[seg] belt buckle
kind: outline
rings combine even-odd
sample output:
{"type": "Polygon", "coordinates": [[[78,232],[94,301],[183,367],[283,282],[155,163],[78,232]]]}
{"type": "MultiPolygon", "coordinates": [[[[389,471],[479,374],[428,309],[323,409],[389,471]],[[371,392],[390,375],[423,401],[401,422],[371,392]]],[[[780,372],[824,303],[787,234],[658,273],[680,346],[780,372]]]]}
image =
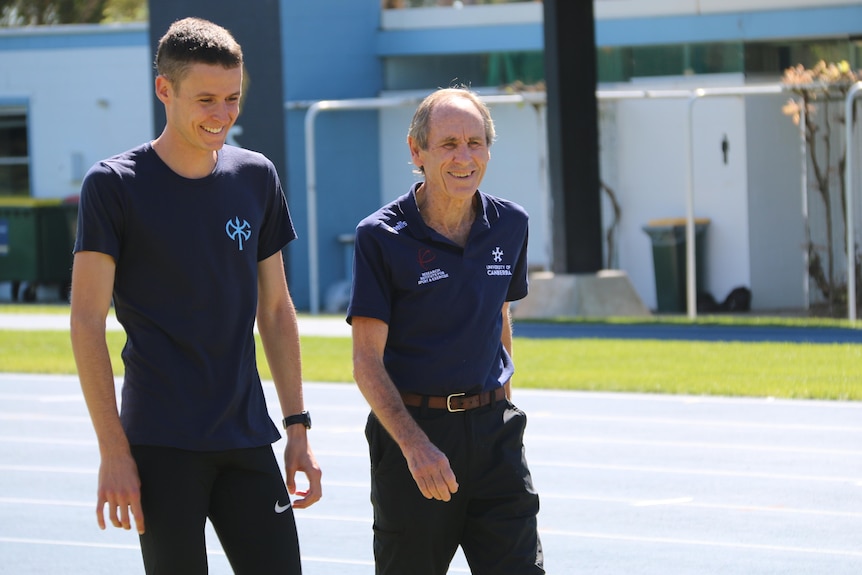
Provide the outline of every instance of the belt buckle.
{"type": "Polygon", "coordinates": [[[451,413],[460,412],[466,411],[465,407],[457,409],[452,407],[451,402],[454,397],[461,397],[467,394],[463,392],[461,393],[456,393],[448,395],[446,399],[446,407],[447,411],[451,413]]]}

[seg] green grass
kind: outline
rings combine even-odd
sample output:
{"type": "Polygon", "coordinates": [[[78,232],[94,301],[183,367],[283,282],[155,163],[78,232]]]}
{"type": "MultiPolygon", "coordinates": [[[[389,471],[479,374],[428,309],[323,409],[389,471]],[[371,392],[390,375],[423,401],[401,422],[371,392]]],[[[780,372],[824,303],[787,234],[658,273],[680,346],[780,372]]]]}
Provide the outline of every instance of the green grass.
{"type": "MultiPolygon", "coordinates": [[[[514,382],[514,387],[579,390],[824,399],[862,400],[862,344],[727,343],[719,342],[592,339],[537,339],[515,338],[515,356],[518,369],[514,382]]],[[[75,370],[68,331],[0,331],[0,365],[5,372],[73,374],[75,370]]],[[[351,343],[350,338],[302,337],[304,379],[311,381],[352,382],[351,343]]],[[[109,347],[117,375],[123,370],[119,355],[126,337],[121,332],[107,332],[109,347]]],[[[261,352],[259,367],[263,379],[271,378],[261,352]]]]}
{"type": "Polygon", "coordinates": [[[48,304],[11,304],[5,303],[0,305],[0,313],[7,314],[46,314],[69,315],[69,305],[64,303],[48,304]]]}
{"type": "Polygon", "coordinates": [[[668,393],[683,394],[862,400],[862,345],[843,344],[753,343],[721,342],[587,339],[571,340],[546,340],[516,339],[515,352],[517,371],[514,383],[518,386],[537,388],[668,393]]]}

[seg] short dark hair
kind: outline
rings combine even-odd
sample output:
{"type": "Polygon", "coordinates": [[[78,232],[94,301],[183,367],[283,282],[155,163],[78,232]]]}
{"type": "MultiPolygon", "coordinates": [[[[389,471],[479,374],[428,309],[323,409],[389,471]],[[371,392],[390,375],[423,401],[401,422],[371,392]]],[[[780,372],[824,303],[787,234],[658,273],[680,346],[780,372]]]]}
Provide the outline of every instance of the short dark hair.
{"type": "Polygon", "coordinates": [[[179,84],[185,76],[189,67],[198,63],[220,65],[227,69],[243,66],[243,56],[241,47],[228,30],[212,22],[199,18],[189,17],[174,22],[159,41],[155,62],[156,72],[175,84],[179,84]]]}

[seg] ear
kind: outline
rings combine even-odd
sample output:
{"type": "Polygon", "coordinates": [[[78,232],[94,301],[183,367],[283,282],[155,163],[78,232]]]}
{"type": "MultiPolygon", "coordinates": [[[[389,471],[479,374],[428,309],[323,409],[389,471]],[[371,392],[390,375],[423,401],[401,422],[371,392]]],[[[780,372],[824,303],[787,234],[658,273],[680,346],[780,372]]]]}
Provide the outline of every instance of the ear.
{"type": "Polygon", "coordinates": [[[414,139],[412,137],[408,136],[407,140],[408,146],[410,150],[412,162],[417,168],[421,168],[422,166],[420,155],[421,150],[414,139]]]}
{"type": "Polygon", "coordinates": [[[155,79],[155,94],[162,103],[166,104],[170,98],[173,88],[170,81],[164,75],[158,75],[155,79]]]}

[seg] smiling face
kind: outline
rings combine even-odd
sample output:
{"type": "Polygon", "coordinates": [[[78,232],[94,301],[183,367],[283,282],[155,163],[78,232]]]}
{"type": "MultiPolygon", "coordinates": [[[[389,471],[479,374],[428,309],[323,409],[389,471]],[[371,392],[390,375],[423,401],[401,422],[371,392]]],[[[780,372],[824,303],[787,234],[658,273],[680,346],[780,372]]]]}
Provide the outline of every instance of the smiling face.
{"type": "Polygon", "coordinates": [[[165,106],[167,124],[164,136],[169,139],[173,153],[189,157],[202,156],[211,157],[212,153],[223,147],[229,130],[238,118],[242,83],[242,67],[226,68],[217,64],[196,63],[189,66],[185,74],[175,83],[162,76],[156,78],[156,93],[165,106]]]}
{"type": "Polygon", "coordinates": [[[487,140],[486,128],[482,115],[472,102],[462,97],[452,97],[436,104],[430,113],[426,149],[421,149],[413,137],[408,138],[413,163],[424,171],[425,187],[429,194],[440,194],[454,200],[466,200],[472,198],[483,178],[490,156],[490,144],[487,140]]]}

